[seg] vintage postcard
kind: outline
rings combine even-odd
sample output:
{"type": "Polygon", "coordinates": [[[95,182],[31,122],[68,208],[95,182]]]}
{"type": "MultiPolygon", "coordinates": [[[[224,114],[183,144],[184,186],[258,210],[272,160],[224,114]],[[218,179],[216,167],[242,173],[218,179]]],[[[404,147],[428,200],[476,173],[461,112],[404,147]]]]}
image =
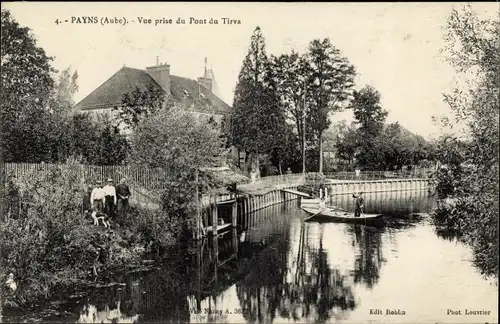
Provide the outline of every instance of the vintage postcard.
{"type": "Polygon", "coordinates": [[[325,3],[49,2],[1,2],[1,112],[0,318],[1,322],[79,323],[498,323],[498,279],[500,7],[498,3],[423,3],[365,2],[325,3]]]}

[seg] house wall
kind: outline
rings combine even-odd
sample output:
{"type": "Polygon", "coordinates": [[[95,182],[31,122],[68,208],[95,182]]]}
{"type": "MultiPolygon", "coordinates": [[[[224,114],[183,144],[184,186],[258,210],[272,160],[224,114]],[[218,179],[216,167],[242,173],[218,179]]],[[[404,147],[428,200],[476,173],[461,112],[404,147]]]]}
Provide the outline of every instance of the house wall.
{"type": "Polygon", "coordinates": [[[128,130],[125,124],[119,119],[118,112],[113,108],[99,108],[101,109],[83,110],[79,112],[85,114],[86,114],[91,116],[93,119],[99,121],[99,119],[105,116],[110,119],[110,120],[116,124],[117,124],[121,134],[125,135],[129,135],[130,134],[130,130],[128,130]]]}

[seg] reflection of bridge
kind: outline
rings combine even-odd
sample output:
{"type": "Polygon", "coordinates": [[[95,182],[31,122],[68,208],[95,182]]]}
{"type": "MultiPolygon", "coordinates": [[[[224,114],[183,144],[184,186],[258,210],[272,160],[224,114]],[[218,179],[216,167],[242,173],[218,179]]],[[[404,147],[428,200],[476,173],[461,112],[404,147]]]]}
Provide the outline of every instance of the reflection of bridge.
{"type": "Polygon", "coordinates": [[[272,207],[253,215],[249,222],[252,226],[238,233],[235,227],[232,231],[219,235],[196,241],[196,254],[195,258],[196,268],[196,285],[195,292],[198,307],[202,299],[211,296],[216,296],[220,293],[236,283],[249,272],[254,265],[251,261],[255,254],[263,250],[270,248],[274,242],[272,236],[286,229],[284,222],[286,218],[274,217],[277,213],[281,211],[281,207],[277,208],[272,207]]]}

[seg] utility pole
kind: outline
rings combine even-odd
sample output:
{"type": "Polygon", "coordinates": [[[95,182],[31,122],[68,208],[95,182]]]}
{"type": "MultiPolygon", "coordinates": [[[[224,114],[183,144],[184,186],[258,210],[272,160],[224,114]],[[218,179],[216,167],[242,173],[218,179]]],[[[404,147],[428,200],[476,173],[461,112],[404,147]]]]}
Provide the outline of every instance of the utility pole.
{"type": "Polygon", "coordinates": [[[303,158],[302,156],[303,161],[302,172],[305,177],[306,167],[306,138],[305,134],[306,130],[306,81],[304,80],[303,108],[303,140],[303,158]]]}

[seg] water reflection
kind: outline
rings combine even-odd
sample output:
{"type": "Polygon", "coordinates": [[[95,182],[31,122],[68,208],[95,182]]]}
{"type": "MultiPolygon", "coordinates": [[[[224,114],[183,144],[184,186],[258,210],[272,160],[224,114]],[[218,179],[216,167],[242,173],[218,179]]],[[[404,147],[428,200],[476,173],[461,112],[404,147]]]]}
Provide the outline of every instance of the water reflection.
{"type": "MultiPolygon", "coordinates": [[[[265,209],[248,217],[245,229],[224,234],[217,240],[201,240],[168,261],[157,271],[146,273],[134,273],[118,279],[124,285],[94,290],[87,297],[73,300],[48,316],[41,312],[38,320],[87,323],[94,322],[114,323],[127,322],[141,323],[148,322],[232,323],[333,322],[340,321],[365,322],[370,320],[368,308],[377,306],[380,300],[385,301],[380,307],[399,307],[391,299],[398,287],[397,274],[407,270],[407,264],[426,262],[429,256],[424,255],[417,261],[411,261],[408,250],[417,244],[431,246],[451,257],[448,262],[430,258],[433,266],[422,268],[431,272],[414,284],[426,285],[427,279],[442,275],[438,262],[443,262],[442,267],[447,274],[449,261],[455,269],[460,248],[446,245],[426,226],[422,219],[432,206],[424,193],[415,192],[396,195],[366,194],[366,213],[383,213],[388,220],[386,227],[377,228],[351,224],[302,222],[305,214],[298,209],[298,201],[265,209]],[[373,295],[381,296],[374,300],[373,295]]],[[[333,196],[331,203],[348,210],[352,208],[352,199],[348,196],[333,196]]],[[[442,287],[427,286],[427,298],[452,290],[452,284],[442,287]]],[[[460,263],[464,276],[470,276],[471,265],[460,263]]],[[[19,317],[12,316],[3,319],[7,321],[17,321],[19,317]]],[[[406,308],[415,307],[406,301],[406,308]]],[[[405,288],[411,293],[413,288],[405,288]]],[[[418,315],[419,309],[413,311],[418,315]]]]}
{"type": "Polygon", "coordinates": [[[367,227],[359,225],[353,225],[350,229],[353,234],[353,244],[355,248],[354,277],[354,283],[364,283],[368,288],[372,288],[378,281],[380,275],[379,274],[383,259],[382,254],[382,244],[381,235],[383,231],[379,228],[367,227]]]}

